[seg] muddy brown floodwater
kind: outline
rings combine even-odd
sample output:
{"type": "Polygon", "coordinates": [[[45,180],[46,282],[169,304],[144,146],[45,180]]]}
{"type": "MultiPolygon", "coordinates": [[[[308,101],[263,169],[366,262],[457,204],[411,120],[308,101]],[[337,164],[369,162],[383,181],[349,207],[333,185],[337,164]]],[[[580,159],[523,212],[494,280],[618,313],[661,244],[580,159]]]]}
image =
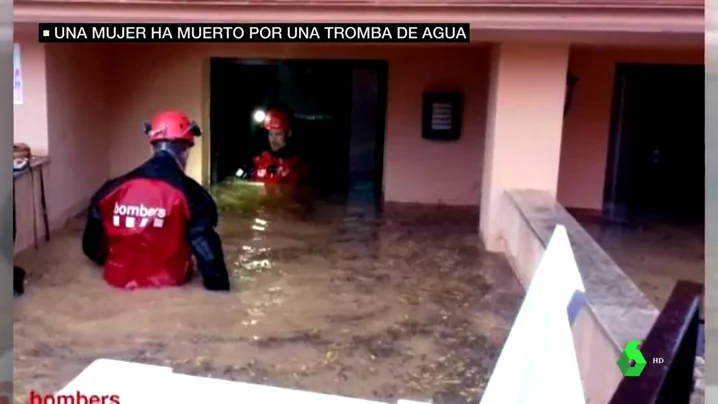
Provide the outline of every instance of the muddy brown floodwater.
{"type": "Polygon", "coordinates": [[[184,288],[129,292],[110,288],[100,279],[100,270],[88,262],[79,251],[83,220],[76,220],[45,246],[17,257],[16,262],[28,269],[29,275],[26,295],[17,300],[15,314],[15,400],[22,403],[30,390],[49,392],[61,388],[96,358],[109,358],[169,366],[182,373],[273,385],[353,397],[391,401],[400,398],[432,400],[437,403],[463,403],[475,401],[480,395],[518,309],[523,291],[502,256],[480,250],[475,212],[445,208],[399,207],[388,209],[380,215],[367,208],[317,203],[312,212],[291,213],[274,207],[256,208],[256,201],[238,197],[242,188],[227,186],[216,194],[221,209],[220,229],[234,288],[230,294],[206,292],[197,280],[184,288]]]}

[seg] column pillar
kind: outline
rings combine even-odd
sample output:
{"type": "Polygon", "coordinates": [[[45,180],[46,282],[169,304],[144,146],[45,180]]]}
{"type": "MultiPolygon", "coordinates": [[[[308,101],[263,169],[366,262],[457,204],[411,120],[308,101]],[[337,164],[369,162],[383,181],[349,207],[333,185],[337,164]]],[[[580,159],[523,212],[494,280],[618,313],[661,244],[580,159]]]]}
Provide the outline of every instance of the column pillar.
{"type": "Polygon", "coordinates": [[[555,196],[557,190],[569,50],[568,44],[553,45],[519,44],[502,43],[494,46],[491,63],[489,96],[487,109],[485,150],[482,185],[480,223],[479,227],[481,239],[489,251],[500,250],[501,201],[504,191],[511,189],[534,189],[547,191],[555,196]]]}

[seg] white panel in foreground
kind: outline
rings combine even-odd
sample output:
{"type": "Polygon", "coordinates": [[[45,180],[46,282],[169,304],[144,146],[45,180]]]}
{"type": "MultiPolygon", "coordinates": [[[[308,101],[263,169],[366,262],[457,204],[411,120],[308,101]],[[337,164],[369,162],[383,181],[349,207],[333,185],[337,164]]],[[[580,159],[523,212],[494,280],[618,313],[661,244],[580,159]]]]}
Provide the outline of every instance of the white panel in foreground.
{"type": "Polygon", "coordinates": [[[121,403],[138,404],[148,404],[172,401],[162,401],[167,399],[172,387],[169,378],[172,374],[172,369],[168,367],[157,366],[106,359],[100,359],[93,362],[64,388],[55,395],[57,396],[75,396],[79,393],[87,397],[94,395],[100,396],[107,395],[117,395],[121,403]]]}
{"type": "MultiPolygon", "coordinates": [[[[188,404],[226,402],[240,402],[244,404],[266,404],[271,403],[284,404],[387,404],[378,402],[254,384],[199,377],[174,373],[171,368],[103,359],[94,362],[55,396],[67,395],[74,396],[79,392],[85,396],[96,395],[117,395],[122,404],[155,404],[159,403],[188,404]]],[[[401,401],[406,404],[419,404],[406,401],[401,401]]]]}
{"type": "Polygon", "coordinates": [[[535,273],[528,290],[480,403],[485,404],[584,404],[585,400],[572,336],[571,325],[576,310],[574,306],[578,301],[582,305],[584,288],[565,228],[557,226],[535,273]]]}

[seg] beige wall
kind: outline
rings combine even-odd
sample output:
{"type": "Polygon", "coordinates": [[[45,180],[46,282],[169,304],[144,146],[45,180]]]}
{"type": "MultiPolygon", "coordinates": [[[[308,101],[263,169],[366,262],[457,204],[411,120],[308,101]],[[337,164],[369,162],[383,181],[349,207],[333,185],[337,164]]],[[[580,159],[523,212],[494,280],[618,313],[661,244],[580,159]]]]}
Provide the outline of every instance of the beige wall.
{"type": "MultiPolygon", "coordinates": [[[[385,162],[385,195],[387,201],[476,205],[479,200],[485,124],[489,53],[486,47],[459,47],[443,48],[366,46],[352,48],[351,55],[356,58],[389,60],[389,74],[385,162]],[[427,89],[458,88],[466,95],[462,140],[456,143],[438,144],[422,140],[420,135],[421,93],[427,89]]],[[[349,52],[335,47],[286,45],[264,46],[245,45],[221,46],[200,45],[192,47],[184,45],[136,46],[114,47],[110,57],[113,107],[111,173],[118,174],[141,162],[146,156],[144,141],[136,127],[153,111],[163,108],[179,108],[195,116],[207,115],[202,105],[206,94],[203,82],[206,72],[205,60],[211,56],[294,58],[346,58],[349,52]],[[137,60],[153,60],[141,71],[136,68],[137,60]]],[[[668,63],[703,63],[703,50],[669,50],[578,48],[571,51],[570,68],[580,79],[571,109],[566,118],[562,148],[558,198],[565,206],[596,209],[601,209],[612,97],[614,64],[620,62],[668,63]]],[[[201,179],[201,152],[196,150],[189,174],[201,179]]]]}
{"type": "Polygon", "coordinates": [[[48,44],[46,48],[47,78],[47,101],[48,141],[51,160],[47,189],[49,215],[54,218],[76,213],[78,204],[83,204],[109,176],[108,151],[106,96],[104,92],[106,66],[95,45],[57,44],[48,44]]]}
{"type": "Polygon", "coordinates": [[[573,48],[570,56],[569,69],[580,78],[575,90],[574,100],[564,122],[564,135],[562,141],[562,147],[558,194],[558,199],[564,206],[591,209],[601,209],[602,205],[609,132],[611,120],[611,108],[613,93],[614,68],[616,63],[644,63],[703,64],[704,56],[703,49],[682,50],[626,49],[573,48]]]}
{"type": "MultiPolygon", "coordinates": [[[[322,46],[271,45],[199,46],[129,46],[115,47],[111,53],[112,101],[113,106],[111,172],[118,174],[141,162],[146,156],[147,147],[139,129],[142,121],[150,118],[149,114],[163,108],[178,108],[195,117],[203,116],[203,102],[206,98],[203,85],[207,58],[214,56],[289,58],[345,58],[382,59],[389,61],[388,101],[385,152],[385,197],[389,201],[474,205],[478,203],[485,109],[485,102],[489,53],[486,47],[456,47],[427,49],[423,47],[357,47],[348,52],[346,48],[322,46]],[[459,89],[466,95],[462,139],[454,143],[436,143],[421,139],[421,95],[425,90],[459,89]]],[[[188,173],[200,179],[200,150],[195,149],[188,173]]],[[[204,118],[204,130],[210,130],[204,118]]]]}
{"type": "Polygon", "coordinates": [[[14,106],[14,141],[27,143],[37,154],[45,154],[48,149],[47,124],[47,95],[45,67],[45,45],[37,42],[37,31],[30,33],[15,33],[15,42],[20,44],[22,74],[23,82],[23,104],[14,106]]]}
{"type": "Polygon", "coordinates": [[[494,252],[502,252],[502,200],[506,192],[513,189],[528,189],[545,191],[556,198],[559,176],[567,74],[570,48],[567,44],[532,44],[504,43],[494,47],[492,54],[489,95],[487,105],[489,113],[485,136],[485,152],[482,176],[479,228],[480,237],[487,250],[494,252]]]}
{"type": "MultiPolygon", "coordinates": [[[[25,93],[25,104],[15,108],[15,140],[28,142],[39,150],[49,147],[52,160],[48,182],[51,221],[62,221],[66,213],[82,204],[105,178],[122,174],[148,157],[148,149],[140,129],[141,123],[159,109],[180,108],[202,122],[207,132],[207,59],[211,56],[282,58],[356,58],[389,60],[389,74],[385,158],[385,196],[388,201],[476,205],[480,198],[490,49],[481,46],[428,47],[358,46],[350,48],[302,45],[117,45],[103,48],[93,45],[42,45],[35,43],[34,30],[31,35],[15,35],[22,46],[25,93]],[[434,143],[420,139],[421,92],[439,89],[459,89],[466,95],[462,139],[455,143],[434,143]]],[[[601,205],[610,116],[614,63],[620,62],[702,63],[703,51],[627,50],[572,48],[569,67],[580,78],[572,107],[565,122],[562,146],[558,198],[566,206],[599,209],[601,205]]],[[[198,179],[202,179],[202,145],[198,145],[190,161],[189,174],[198,179]]]]}
{"type": "MultiPolygon", "coordinates": [[[[105,87],[105,61],[95,45],[82,45],[50,44],[42,46],[21,38],[25,103],[14,108],[15,142],[28,142],[36,154],[49,154],[52,163],[44,168],[45,184],[48,214],[51,230],[64,226],[67,219],[84,209],[90,196],[109,176],[107,118],[105,87]]],[[[33,243],[33,214],[35,215],[38,234],[42,236],[42,226],[38,184],[39,177],[35,177],[35,189],[29,183],[30,177],[26,176],[17,184],[16,193],[18,231],[16,251],[21,250],[33,243]],[[34,194],[35,208],[32,200],[34,194]]]]}

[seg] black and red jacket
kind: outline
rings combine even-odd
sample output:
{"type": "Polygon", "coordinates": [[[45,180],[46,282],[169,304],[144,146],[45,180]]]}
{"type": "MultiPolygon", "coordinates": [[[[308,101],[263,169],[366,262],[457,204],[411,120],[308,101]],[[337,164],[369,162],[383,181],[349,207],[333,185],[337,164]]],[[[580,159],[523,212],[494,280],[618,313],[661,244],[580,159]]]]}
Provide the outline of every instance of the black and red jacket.
{"type": "Polygon", "coordinates": [[[217,208],[210,194],[194,180],[185,175],[173,156],[168,152],[162,151],[157,153],[148,161],[129,173],[105,183],[92,198],[85,230],[83,236],[83,250],[86,256],[96,263],[105,267],[104,278],[110,285],[125,289],[179,286],[190,278],[193,270],[191,258],[194,254],[205,288],[212,290],[229,290],[229,279],[225,263],[220,239],[215,230],[218,220],[217,208]]]}
{"type": "Polygon", "coordinates": [[[262,182],[266,184],[286,184],[297,185],[307,182],[308,176],[307,166],[291,146],[286,146],[277,151],[267,150],[254,157],[252,160],[251,168],[247,170],[251,176],[251,180],[257,182],[262,182]]]}

